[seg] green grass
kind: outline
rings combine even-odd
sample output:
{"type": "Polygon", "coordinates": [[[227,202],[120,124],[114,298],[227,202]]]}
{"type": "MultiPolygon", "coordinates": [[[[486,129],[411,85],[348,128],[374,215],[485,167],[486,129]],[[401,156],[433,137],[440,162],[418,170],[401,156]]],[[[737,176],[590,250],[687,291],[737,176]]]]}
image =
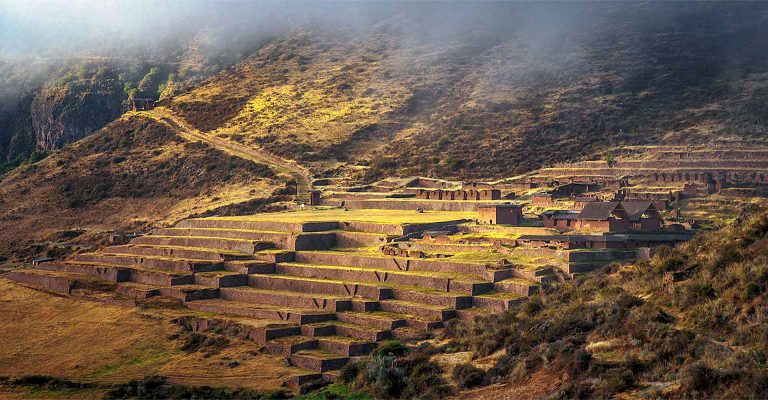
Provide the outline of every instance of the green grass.
{"type": "Polygon", "coordinates": [[[474,251],[470,252],[458,252],[454,253],[451,257],[444,259],[446,260],[460,262],[485,263],[496,263],[505,259],[509,259],[507,255],[495,252],[481,251],[474,251]]]}
{"type": "Polygon", "coordinates": [[[428,223],[459,220],[464,219],[473,219],[477,218],[477,213],[470,211],[425,211],[420,213],[415,211],[366,209],[362,210],[346,210],[336,209],[310,209],[272,213],[268,213],[237,217],[215,217],[211,219],[230,220],[239,220],[294,223],[343,221],[348,222],[366,222],[388,224],[407,224],[428,223]]]}
{"type": "Polygon", "coordinates": [[[347,387],[341,384],[337,383],[328,386],[315,393],[308,394],[297,397],[298,400],[328,400],[332,399],[337,400],[370,400],[374,398],[363,392],[358,392],[352,391],[347,387]]]}

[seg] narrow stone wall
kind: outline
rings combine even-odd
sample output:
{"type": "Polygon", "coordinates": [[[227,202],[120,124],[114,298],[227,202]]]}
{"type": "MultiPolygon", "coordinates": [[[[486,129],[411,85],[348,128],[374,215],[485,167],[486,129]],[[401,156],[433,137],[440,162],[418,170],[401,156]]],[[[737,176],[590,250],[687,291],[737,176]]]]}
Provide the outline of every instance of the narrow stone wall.
{"type": "Polygon", "coordinates": [[[367,247],[378,246],[388,243],[388,238],[385,234],[379,235],[361,232],[341,231],[335,233],[336,239],[336,247],[345,248],[367,247]]]}
{"type": "Polygon", "coordinates": [[[285,222],[263,221],[253,221],[242,219],[232,219],[203,218],[201,219],[189,219],[180,221],[175,227],[180,228],[204,228],[227,229],[238,229],[262,231],[289,232],[317,232],[338,229],[338,222],[311,222],[297,223],[285,222]]]}
{"type": "Polygon", "coordinates": [[[18,283],[54,292],[66,294],[70,294],[73,284],[69,278],[62,276],[48,275],[41,273],[31,273],[24,271],[10,271],[1,276],[5,278],[18,283]]]}
{"type": "Polygon", "coordinates": [[[373,268],[390,269],[400,271],[424,271],[451,272],[475,275],[479,277],[486,277],[488,274],[488,270],[485,265],[477,264],[454,262],[443,259],[438,260],[424,259],[409,259],[393,257],[388,257],[364,256],[352,254],[342,254],[319,252],[297,252],[296,257],[296,262],[325,265],[353,266],[373,268]]]}
{"type": "Polygon", "coordinates": [[[378,200],[353,200],[321,199],[321,205],[328,206],[335,206],[339,207],[343,206],[350,209],[375,209],[398,210],[415,210],[420,209],[428,211],[476,211],[479,206],[485,204],[489,204],[481,201],[453,201],[431,200],[400,200],[396,199],[378,200]]]}

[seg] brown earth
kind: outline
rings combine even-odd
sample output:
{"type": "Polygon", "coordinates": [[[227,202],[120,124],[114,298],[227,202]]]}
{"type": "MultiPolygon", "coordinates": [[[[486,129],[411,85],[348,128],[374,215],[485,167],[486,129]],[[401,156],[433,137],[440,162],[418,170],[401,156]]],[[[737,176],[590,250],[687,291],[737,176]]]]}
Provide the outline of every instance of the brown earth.
{"type": "Polygon", "coordinates": [[[180,349],[182,342],[171,338],[182,330],[170,321],[176,314],[183,311],[142,309],[107,305],[89,301],[75,300],[26,288],[0,278],[0,317],[3,327],[0,333],[0,375],[13,378],[36,374],[50,375],[76,381],[105,384],[121,383],[155,374],[166,376],[174,383],[197,386],[215,386],[246,387],[258,390],[277,390],[285,379],[294,372],[281,358],[261,353],[260,348],[255,342],[230,339],[229,345],[208,357],[205,351],[185,352],[180,349]],[[229,366],[234,361],[238,366],[229,366]]]}
{"type": "Polygon", "coordinates": [[[272,196],[273,190],[284,186],[269,167],[223,153],[200,143],[187,142],[166,126],[147,118],[134,114],[124,116],[90,137],[53,154],[39,163],[22,166],[3,178],[0,185],[0,256],[26,258],[45,253],[46,241],[73,244],[93,244],[94,236],[109,230],[139,231],[156,224],[168,224],[188,216],[225,205],[272,196]],[[80,235],[72,229],[84,229],[86,234],[80,235]],[[32,245],[42,242],[41,247],[32,245]]]}

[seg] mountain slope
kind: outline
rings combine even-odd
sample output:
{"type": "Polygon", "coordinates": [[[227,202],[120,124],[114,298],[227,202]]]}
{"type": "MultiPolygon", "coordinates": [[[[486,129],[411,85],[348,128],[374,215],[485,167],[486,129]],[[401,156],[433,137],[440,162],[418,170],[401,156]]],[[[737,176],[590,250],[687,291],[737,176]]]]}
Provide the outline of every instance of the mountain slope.
{"type": "Polygon", "coordinates": [[[172,128],[140,114],[126,114],[97,133],[34,164],[24,165],[0,180],[0,256],[8,257],[14,255],[21,258],[40,254],[59,246],[67,246],[73,234],[75,245],[79,241],[86,244],[102,238],[105,231],[120,229],[138,231],[157,224],[168,224],[184,217],[231,204],[264,199],[265,204],[282,198],[273,196],[284,184],[269,167],[227,154],[201,143],[183,140],[172,128]],[[72,229],[87,229],[86,235],[77,231],[72,229]]]}
{"type": "Polygon", "coordinates": [[[765,4],[668,4],[654,3],[561,5],[573,16],[562,21],[537,14],[547,12],[545,4],[527,12],[513,5],[499,7],[498,14],[511,16],[507,24],[472,25],[442,36],[432,33],[428,19],[420,14],[393,17],[365,30],[303,30],[275,40],[241,64],[174,98],[170,106],[199,128],[312,165],[316,173],[335,174],[340,163],[373,167],[360,176],[356,167],[342,173],[368,180],[384,175],[417,173],[456,177],[489,178],[515,174],[560,161],[577,159],[612,144],[701,143],[715,137],[732,136],[764,139],[768,47],[758,39],[768,37],[764,23],[768,10],[765,4]]]}

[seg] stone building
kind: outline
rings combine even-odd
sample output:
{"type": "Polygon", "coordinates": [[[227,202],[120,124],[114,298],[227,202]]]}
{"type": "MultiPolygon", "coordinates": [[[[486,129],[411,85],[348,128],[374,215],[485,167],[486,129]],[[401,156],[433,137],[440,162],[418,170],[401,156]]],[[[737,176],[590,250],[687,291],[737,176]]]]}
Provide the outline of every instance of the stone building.
{"type": "Polygon", "coordinates": [[[154,99],[143,99],[131,98],[130,101],[131,111],[146,111],[154,109],[155,103],[154,99]]]}
{"type": "Polygon", "coordinates": [[[631,223],[631,229],[646,232],[654,232],[662,230],[664,222],[661,214],[656,207],[653,201],[646,200],[644,201],[625,201],[621,203],[629,216],[631,223]]]}
{"type": "Polygon", "coordinates": [[[518,205],[508,204],[497,204],[493,205],[483,205],[478,207],[479,216],[478,219],[480,223],[488,224],[518,225],[523,221],[522,207],[518,205]]]}

